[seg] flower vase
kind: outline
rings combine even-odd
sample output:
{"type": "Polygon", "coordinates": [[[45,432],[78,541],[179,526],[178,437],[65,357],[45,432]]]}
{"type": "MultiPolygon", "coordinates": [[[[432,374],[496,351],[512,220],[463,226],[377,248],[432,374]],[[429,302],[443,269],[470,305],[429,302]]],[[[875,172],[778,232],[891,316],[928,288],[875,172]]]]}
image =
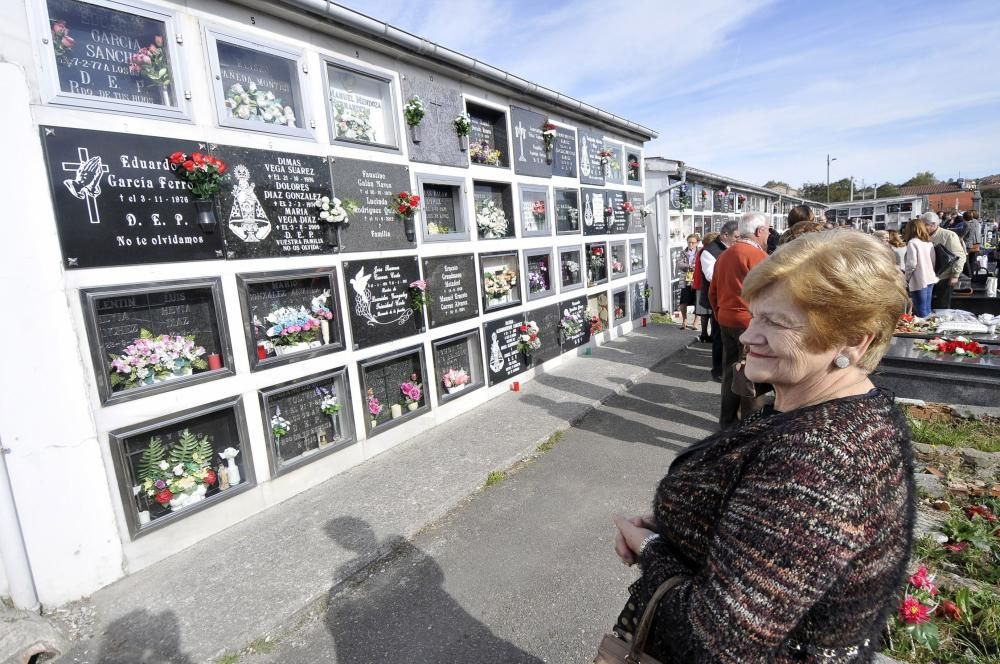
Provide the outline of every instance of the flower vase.
{"type": "Polygon", "coordinates": [[[186,365],[178,366],[175,362],[175,366],[173,370],[173,377],[180,377],[189,376],[193,374],[193,369],[191,365],[186,365]]]}
{"type": "Polygon", "coordinates": [[[402,406],[399,404],[392,404],[390,408],[391,417],[394,419],[398,418],[402,416],[402,406]]]}
{"type": "Polygon", "coordinates": [[[420,144],[422,137],[422,132],[419,124],[415,125],[410,125],[411,139],[414,144],[420,144]]]}
{"type": "Polygon", "coordinates": [[[418,402],[412,402],[407,404],[407,407],[408,411],[416,411],[419,405],[418,402]]]}
{"type": "Polygon", "coordinates": [[[546,156],[545,160],[547,165],[551,165],[553,161],[553,149],[550,147],[546,147],[546,156]]]}
{"type": "Polygon", "coordinates": [[[337,224],[327,222],[323,222],[323,237],[326,244],[331,247],[339,247],[339,229],[337,224]]]}
{"type": "Polygon", "coordinates": [[[323,345],[329,344],[330,340],[330,330],[329,321],[325,320],[320,320],[320,328],[323,345]]]}
{"type": "Polygon", "coordinates": [[[235,486],[241,482],[241,477],[240,472],[233,458],[227,459],[227,475],[230,487],[235,486]]]}
{"type": "Polygon", "coordinates": [[[194,199],[197,212],[196,221],[204,233],[213,233],[217,224],[213,207],[213,201],[209,199],[194,199]]]}
{"type": "Polygon", "coordinates": [[[450,386],[445,388],[449,394],[453,394],[462,390],[465,388],[466,384],[462,383],[464,384],[450,386]]]}
{"type": "Polygon", "coordinates": [[[330,415],[332,428],[332,441],[340,440],[341,436],[340,425],[340,420],[339,413],[335,413],[330,415]]]}
{"type": "Polygon", "coordinates": [[[468,134],[463,136],[459,136],[459,149],[463,152],[467,152],[469,148],[469,138],[468,134]]]}
{"type": "Polygon", "coordinates": [[[372,429],[376,428],[378,424],[377,419],[372,418],[370,421],[370,428],[372,429]]]}
{"type": "Polygon", "coordinates": [[[140,526],[148,524],[151,519],[149,510],[138,511],[138,521],[140,526]]]}
{"type": "Polygon", "coordinates": [[[173,106],[169,90],[168,90],[167,86],[161,86],[160,88],[161,104],[168,107],[173,106]]]}

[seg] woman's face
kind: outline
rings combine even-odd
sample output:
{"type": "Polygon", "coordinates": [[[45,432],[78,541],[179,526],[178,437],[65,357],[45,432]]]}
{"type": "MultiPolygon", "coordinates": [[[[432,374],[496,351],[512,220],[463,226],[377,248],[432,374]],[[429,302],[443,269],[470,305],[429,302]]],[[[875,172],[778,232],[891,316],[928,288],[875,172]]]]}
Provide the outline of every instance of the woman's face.
{"type": "Polygon", "coordinates": [[[793,303],[790,295],[783,284],[779,283],[764,290],[749,306],[752,317],[750,325],[739,340],[749,347],[745,371],[747,378],[754,382],[764,382],[779,386],[788,386],[803,383],[809,384],[830,371],[836,351],[832,349],[818,353],[805,348],[804,339],[808,324],[806,313],[793,303]]]}
{"type": "Polygon", "coordinates": [[[687,240],[687,248],[690,249],[696,249],[697,245],[697,240],[693,238],[691,238],[687,240]]]}

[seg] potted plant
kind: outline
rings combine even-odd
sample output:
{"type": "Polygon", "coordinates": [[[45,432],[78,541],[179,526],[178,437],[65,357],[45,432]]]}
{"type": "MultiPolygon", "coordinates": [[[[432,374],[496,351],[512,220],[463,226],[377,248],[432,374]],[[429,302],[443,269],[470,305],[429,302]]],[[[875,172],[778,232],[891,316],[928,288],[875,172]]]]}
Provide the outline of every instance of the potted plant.
{"type": "Polygon", "coordinates": [[[471,131],[471,115],[467,112],[462,112],[452,121],[459,139],[459,144],[460,150],[464,152],[469,149],[469,138],[471,131]]]}
{"type": "Polygon", "coordinates": [[[404,118],[411,131],[411,139],[416,144],[421,143],[421,136],[419,126],[426,113],[423,103],[418,96],[414,95],[409,99],[404,107],[404,118]]]}
{"type": "Polygon", "coordinates": [[[340,231],[341,225],[345,226],[349,225],[349,215],[357,212],[360,207],[356,201],[349,199],[340,199],[336,197],[322,196],[313,201],[313,206],[319,210],[318,214],[323,230],[325,242],[331,247],[340,247],[340,231]]]}
{"type": "Polygon", "coordinates": [[[469,375],[463,368],[453,369],[449,368],[442,376],[442,381],[448,393],[452,394],[465,388],[466,385],[470,383],[471,379],[469,375]]]}
{"type": "Polygon", "coordinates": [[[389,211],[394,213],[398,217],[402,219],[404,223],[404,229],[407,240],[411,242],[415,241],[415,235],[414,216],[419,207],[421,199],[419,195],[413,194],[403,191],[395,196],[393,207],[389,208],[389,211]]]}
{"type": "Polygon", "coordinates": [[[197,211],[197,223],[205,233],[214,231],[217,222],[214,215],[212,198],[219,190],[227,168],[225,161],[194,151],[190,156],[178,150],[170,155],[168,162],[175,176],[189,184],[191,192],[195,198],[195,204],[197,211]]]}

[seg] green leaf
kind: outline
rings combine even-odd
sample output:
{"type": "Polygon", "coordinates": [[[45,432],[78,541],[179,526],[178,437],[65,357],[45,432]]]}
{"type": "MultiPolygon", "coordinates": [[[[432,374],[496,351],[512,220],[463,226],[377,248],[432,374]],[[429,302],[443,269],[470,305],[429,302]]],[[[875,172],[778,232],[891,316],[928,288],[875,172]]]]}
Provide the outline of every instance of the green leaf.
{"type": "Polygon", "coordinates": [[[198,438],[188,430],[186,429],[181,432],[179,440],[170,448],[169,459],[172,467],[178,464],[185,465],[192,462],[192,455],[198,447],[198,438]]]}
{"type": "Polygon", "coordinates": [[[159,437],[153,436],[150,440],[149,445],[143,452],[138,465],[138,478],[142,482],[149,480],[155,481],[159,476],[160,470],[158,466],[163,459],[164,455],[164,451],[159,437]]]}
{"type": "Polygon", "coordinates": [[[932,621],[930,621],[914,626],[912,633],[915,641],[928,648],[935,651],[939,648],[939,632],[936,624],[932,621]]]}

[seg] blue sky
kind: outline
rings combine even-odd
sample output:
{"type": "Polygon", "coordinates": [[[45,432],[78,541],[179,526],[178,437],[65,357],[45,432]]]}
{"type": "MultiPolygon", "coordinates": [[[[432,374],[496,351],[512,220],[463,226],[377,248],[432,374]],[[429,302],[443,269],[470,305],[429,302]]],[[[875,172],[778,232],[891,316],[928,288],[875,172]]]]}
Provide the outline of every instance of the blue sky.
{"type": "Polygon", "coordinates": [[[804,181],[825,181],[827,152],[838,158],[831,167],[831,180],[852,175],[867,182],[903,181],[918,171],[931,170],[941,179],[1000,174],[1000,2],[996,0],[941,2],[770,0],[637,0],[618,4],[600,0],[542,2],[535,0],[381,0],[377,3],[349,0],[344,5],[538,83],[573,96],[657,130],[661,137],[647,145],[646,155],[683,159],[693,166],[760,184],[772,178],[798,186],[804,181]]]}

